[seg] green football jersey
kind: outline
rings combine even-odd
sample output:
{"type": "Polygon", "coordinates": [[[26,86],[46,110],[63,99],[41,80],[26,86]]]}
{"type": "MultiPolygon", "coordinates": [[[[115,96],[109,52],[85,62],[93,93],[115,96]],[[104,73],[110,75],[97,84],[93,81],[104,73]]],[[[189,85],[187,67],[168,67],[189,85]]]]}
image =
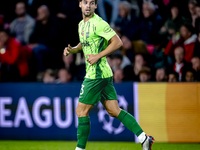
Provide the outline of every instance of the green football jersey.
{"type": "Polygon", "coordinates": [[[102,18],[95,14],[94,14],[92,18],[91,18],[86,22],[85,23],[83,19],[79,24],[79,36],[80,42],[82,46],[83,52],[85,56],[86,69],[86,73],[85,78],[92,79],[107,78],[113,76],[112,70],[111,69],[107,61],[106,56],[101,58],[98,62],[92,65],[90,65],[87,61],[88,56],[85,55],[92,54],[97,54],[106,49],[108,45],[108,41],[116,34],[113,30],[109,25],[109,24],[104,21],[103,20],[102,18]]]}

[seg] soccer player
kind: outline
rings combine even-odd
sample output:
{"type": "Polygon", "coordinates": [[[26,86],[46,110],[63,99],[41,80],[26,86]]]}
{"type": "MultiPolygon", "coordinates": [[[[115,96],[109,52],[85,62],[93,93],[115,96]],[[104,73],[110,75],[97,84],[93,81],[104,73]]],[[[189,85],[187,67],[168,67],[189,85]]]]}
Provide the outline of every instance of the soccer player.
{"type": "Polygon", "coordinates": [[[110,67],[105,56],[113,52],[122,46],[122,42],[110,26],[104,21],[96,14],[94,12],[97,7],[97,0],[79,0],[79,6],[82,11],[83,20],[79,24],[79,28],[78,30],[80,42],[77,46],[73,47],[69,45],[64,50],[64,55],[67,56],[71,53],[79,53],[82,49],[85,56],[86,64],[86,74],[80,92],[78,105],[76,111],[78,117],[77,140],[78,138],[77,146],[75,150],[85,150],[86,144],[89,136],[90,130],[90,123],[89,112],[96,103],[100,101],[103,104],[110,116],[117,118],[121,122],[131,131],[136,134],[139,140],[142,144],[143,150],[150,150],[153,143],[153,137],[146,135],[141,128],[132,115],[125,111],[119,108],[115,89],[113,85],[113,75],[110,67]],[[111,43],[108,45],[109,41],[111,43]]]}

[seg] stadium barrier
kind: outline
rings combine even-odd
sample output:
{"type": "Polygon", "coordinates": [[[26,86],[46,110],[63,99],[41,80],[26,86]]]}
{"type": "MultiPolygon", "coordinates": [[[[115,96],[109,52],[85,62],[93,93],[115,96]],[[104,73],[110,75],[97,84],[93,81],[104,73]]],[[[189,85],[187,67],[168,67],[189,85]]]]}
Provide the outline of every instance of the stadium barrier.
{"type": "Polygon", "coordinates": [[[142,84],[140,83],[134,85],[135,91],[137,90],[137,95],[135,95],[135,103],[138,108],[135,114],[140,124],[147,133],[154,136],[157,142],[200,142],[200,87],[200,83],[146,83],[142,84]]]}
{"type": "MultiPolygon", "coordinates": [[[[57,84],[29,83],[0,83],[0,139],[3,140],[76,140],[76,130],[78,122],[75,110],[77,106],[81,83],[57,84]]],[[[114,84],[118,95],[119,106],[135,116],[136,119],[140,124],[146,133],[154,136],[157,142],[200,142],[200,83],[138,83],[126,82],[119,84],[114,84]]],[[[100,102],[90,111],[91,125],[91,132],[89,140],[94,141],[132,141],[137,140],[132,133],[117,120],[109,116],[101,104],[100,102]]]]}

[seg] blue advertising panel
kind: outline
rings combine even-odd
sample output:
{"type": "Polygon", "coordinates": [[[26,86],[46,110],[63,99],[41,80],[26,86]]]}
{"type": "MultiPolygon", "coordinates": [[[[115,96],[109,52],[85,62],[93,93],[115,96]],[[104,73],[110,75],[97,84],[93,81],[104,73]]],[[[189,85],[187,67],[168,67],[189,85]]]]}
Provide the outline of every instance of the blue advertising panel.
{"type": "MultiPolygon", "coordinates": [[[[3,140],[76,140],[76,136],[78,121],[75,111],[77,106],[79,93],[81,88],[81,83],[57,84],[29,83],[0,83],[0,139],[3,140]]],[[[100,102],[96,106],[94,106],[90,112],[91,130],[89,140],[94,141],[134,141],[134,135],[116,119],[109,116],[106,111],[100,102]]],[[[119,106],[124,109],[133,115],[133,83],[126,82],[128,83],[114,84],[118,95],[119,106]]]]}

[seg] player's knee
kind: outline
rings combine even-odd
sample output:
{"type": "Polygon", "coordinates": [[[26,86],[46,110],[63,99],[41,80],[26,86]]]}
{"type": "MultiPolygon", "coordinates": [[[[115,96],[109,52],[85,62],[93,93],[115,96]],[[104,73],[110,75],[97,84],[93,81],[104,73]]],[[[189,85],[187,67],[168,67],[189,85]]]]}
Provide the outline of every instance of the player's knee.
{"type": "Polygon", "coordinates": [[[117,118],[118,116],[118,112],[117,111],[107,110],[108,114],[112,117],[113,117],[117,118]]]}
{"type": "Polygon", "coordinates": [[[77,116],[79,117],[83,117],[88,115],[88,112],[82,109],[77,107],[76,112],[77,116]]]}

